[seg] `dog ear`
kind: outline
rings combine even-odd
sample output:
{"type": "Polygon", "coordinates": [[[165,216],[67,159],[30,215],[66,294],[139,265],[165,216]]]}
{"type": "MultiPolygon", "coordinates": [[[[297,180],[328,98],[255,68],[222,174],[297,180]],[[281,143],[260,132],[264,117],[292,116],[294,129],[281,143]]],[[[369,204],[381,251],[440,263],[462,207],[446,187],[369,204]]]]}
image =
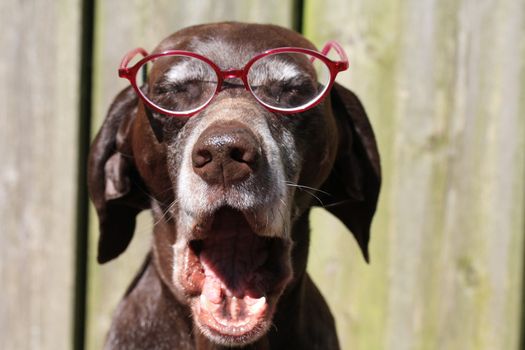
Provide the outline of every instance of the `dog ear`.
{"type": "Polygon", "coordinates": [[[134,164],[131,148],[131,126],[136,114],[138,99],[132,88],[127,88],[117,95],[110,108],[105,120],[90,149],[88,165],[88,184],[89,194],[98,214],[100,235],[98,246],[98,262],[103,263],[115,258],[124,251],[131,241],[135,228],[136,216],[139,212],[149,207],[149,202],[146,194],[142,189],[142,183],[134,164]]]}
{"type": "Polygon", "coordinates": [[[339,84],[335,84],[331,93],[331,98],[333,113],[337,121],[340,135],[338,151],[333,169],[321,189],[324,193],[322,200],[325,208],[342,221],[355,237],[367,262],[369,261],[368,246],[371,222],[376,209],[381,180],[380,160],[374,134],[363,106],[355,94],[339,84]]]}

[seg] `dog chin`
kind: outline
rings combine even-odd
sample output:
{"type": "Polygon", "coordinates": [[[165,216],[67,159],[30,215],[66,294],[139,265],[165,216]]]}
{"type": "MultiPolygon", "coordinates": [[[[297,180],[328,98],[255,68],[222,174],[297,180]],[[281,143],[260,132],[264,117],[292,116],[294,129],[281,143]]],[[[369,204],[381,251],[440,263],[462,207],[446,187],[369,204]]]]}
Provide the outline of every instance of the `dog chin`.
{"type": "Polygon", "coordinates": [[[254,342],[266,333],[271,324],[271,318],[273,314],[273,307],[267,301],[266,297],[254,298],[247,296],[243,298],[230,297],[224,298],[218,303],[213,302],[208,299],[205,294],[201,294],[201,296],[193,300],[192,307],[192,311],[194,314],[197,325],[203,334],[216,343],[228,346],[241,346],[254,342]]]}
{"type": "Polygon", "coordinates": [[[182,265],[178,273],[180,283],[190,299],[190,303],[195,322],[202,333],[216,343],[229,346],[239,346],[254,342],[267,332],[270,326],[276,303],[292,276],[290,261],[291,242],[288,238],[263,236],[257,230],[258,224],[256,218],[252,217],[249,211],[244,212],[228,207],[222,207],[196,225],[199,229],[194,231],[190,240],[185,244],[182,265]]]}

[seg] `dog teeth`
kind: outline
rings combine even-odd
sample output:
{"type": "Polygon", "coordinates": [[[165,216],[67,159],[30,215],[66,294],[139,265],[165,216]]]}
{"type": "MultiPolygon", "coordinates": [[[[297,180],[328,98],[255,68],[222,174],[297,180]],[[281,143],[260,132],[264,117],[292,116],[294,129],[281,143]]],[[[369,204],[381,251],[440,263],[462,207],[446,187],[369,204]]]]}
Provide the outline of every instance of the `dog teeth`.
{"type": "Polygon", "coordinates": [[[246,303],[249,307],[250,313],[255,314],[260,313],[265,306],[266,304],[266,297],[265,296],[258,298],[254,298],[246,297],[245,300],[246,303]]]}
{"type": "Polygon", "coordinates": [[[200,298],[200,302],[201,304],[204,308],[205,309],[211,312],[213,312],[217,310],[221,305],[220,303],[218,304],[216,304],[209,300],[205,294],[201,294],[200,298]]]}
{"type": "Polygon", "coordinates": [[[210,303],[208,299],[205,295],[206,294],[201,294],[200,297],[200,303],[205,309],[209,310],[210,303]]]}

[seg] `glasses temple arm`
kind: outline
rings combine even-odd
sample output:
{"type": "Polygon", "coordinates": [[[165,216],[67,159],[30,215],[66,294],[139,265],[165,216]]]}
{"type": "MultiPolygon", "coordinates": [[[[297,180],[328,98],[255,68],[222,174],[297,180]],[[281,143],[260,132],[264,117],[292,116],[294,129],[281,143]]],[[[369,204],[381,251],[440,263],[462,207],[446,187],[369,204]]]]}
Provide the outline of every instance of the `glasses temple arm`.
{"type": "Polygon", "coordinates": [[[148,54],[146,50],[142,48],[136,48],[127,53],[122,60],[118,71],[120,77],[127,77],[129,72],[127,67],[129,63],[135,56],[139,54],[143,56],[145,58],[148,54]]]}
{"type": "Polygon", "coordinates": [[[338,68],[341,71],[348,69],[349,65],[348,58],[345,52],[339,43],[338,43],[334,41],[328,41],[324,46],[321,52],[322,52],[323,55],[327,56],[328,54],[332,49],[336,51],[340,58],[338,68]]]}

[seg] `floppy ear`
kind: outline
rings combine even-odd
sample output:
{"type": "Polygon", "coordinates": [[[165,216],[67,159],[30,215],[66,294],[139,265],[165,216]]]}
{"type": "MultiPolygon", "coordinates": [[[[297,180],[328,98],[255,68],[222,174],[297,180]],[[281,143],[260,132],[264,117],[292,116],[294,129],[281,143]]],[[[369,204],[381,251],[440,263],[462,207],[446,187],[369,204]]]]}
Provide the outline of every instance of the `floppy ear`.
{"type": "Polygon", "coordinates": [[[112,104],[101,128],[91,146],[88,165],[88,185],[89,193],[98,214],[100,235],[98,247],[98,262],[103,263],[115,258],[125,250],[132,238],[135,227],[136,215],[141,211],[148,208],[149,204],[147,194],[142,189],[142,182],[135,167],[131,147],[131,126],[136,113],[138,100],[136,95],[132,88],[127,88],[118,95],[112,104]]]}
{"type": "Polygon", "coordinates": [[[369,261],[368,246],[371,222],[376,209],[381,179],[380,161],[374,134],[371,126],[362,104],[354,93],[338,84],[334,84],[331,94],[333,113],[337,121],[340,136],[338,151],[333,169],[320,190],[326,192],[322,199],[325,208],[342,221],[355,237],[367,262],[369,261]]]}

